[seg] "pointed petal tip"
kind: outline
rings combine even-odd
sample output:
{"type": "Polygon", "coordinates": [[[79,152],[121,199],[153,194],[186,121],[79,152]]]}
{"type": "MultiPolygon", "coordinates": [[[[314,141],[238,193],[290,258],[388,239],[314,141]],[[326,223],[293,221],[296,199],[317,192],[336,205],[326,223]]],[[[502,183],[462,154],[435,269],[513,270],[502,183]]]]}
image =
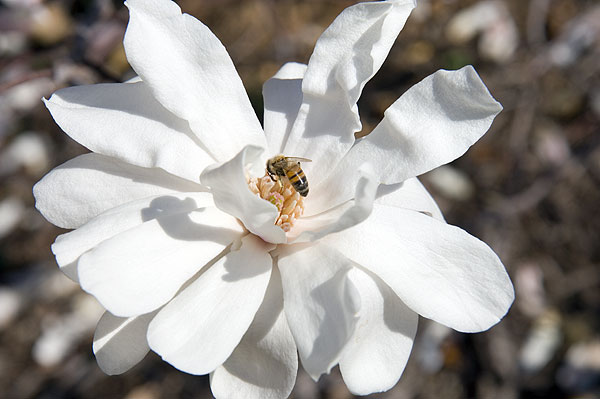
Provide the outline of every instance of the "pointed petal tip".
{"type": "Polygon", "coordinates": [[[474,88],[478,88],[479,93],[482,93],[482,94],[478,100],[482,101],[482,105],[484,104],[490,108],[490,111],[496,115],[502,111],[503,109],[502,105],[492,96],[489,90],[478,73],[472,65],[467,65],[458,70],[458,72],[464,73],[467,84],[474,88]],[[486,93],[486,97],[483,93],[486,93]]]}

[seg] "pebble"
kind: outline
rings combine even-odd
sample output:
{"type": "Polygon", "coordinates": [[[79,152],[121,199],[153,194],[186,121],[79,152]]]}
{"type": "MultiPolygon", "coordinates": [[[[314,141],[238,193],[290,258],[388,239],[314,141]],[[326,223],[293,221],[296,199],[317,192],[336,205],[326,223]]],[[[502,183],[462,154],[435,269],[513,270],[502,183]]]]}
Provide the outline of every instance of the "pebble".
{"type": "Polygon", "coordinates": [[[22,307],[22,296],[15,290],[11,288],[7,287],[0,287],[0,331],[3,330],[11,324],[18,314],[22,307]]]}
{"type": "Polygon", "coordinates": [[[543,313],[546,308],[546,296],[543,284],[543,272],[537,264],[533,263],[526,263],[519,266],[515,274],[514,279],[516,294],[516,304],[522,313],[532,318],[537,318],[543,313]]]}
{"type": "Polygon", "coordinates": [[[599,41],[600,33],[600,6],[597,6],[586,12],[571,21],[567,26],[564,31],[555,42],[550,49],[550,61],[557,66],[565,67],[571,65],[576,62],[585,51],[599,41]]]}
{"type": "Polygon", "coordinates": [[[72,22],[69,16],[61,3],[53,2],[37,6],[31,10],[30,35],[32,39],[41,44],[46,45],[53,45],[59,43],[72,33],[73,29],[72,22]]]}
{"type": "Polygon", "coordinates": [[[445,360],[445,356],[442,348],[442,344],[451,333],[452,331],[450,328],[435,322],[429,322],[424,330],[423,334],[416,353],[417,358],[421,368],[423,370],[429,374],[433,374],[438,372],[443,368],[445,360]]]}
{"type": "Polygon", "coordinates": [[[37,177],[49,169],[50,165],[50,160],[49,151],[46,144],[39,133],[28,131],[20,134],[10,143],[0,155],[0,176],[8,175],[16,172],[22,167],[30,174],[37,177]]]}
{"type": "Polygon", "coordinates": [[[504,3],[496,0],[481,1],[457,13],[450,21],[446,29],[447,36],[451,43],[458,44],[463,44],[474,38],[477,34],[481,34],[478,46],[479,53],[486,58],[499,63],[510,61],[519,43],[519,35],[515,22],[504,3]]]}
{"type": "Polygon", "coordinates": [[[468,175],[460,170],[448,165],[439,167],[426,174],[426,179],[432,186],[432,187],[442,195],[450,199],[461,201],[465,201],[471,198],[475,192],[475,187],[468,175]]]}
{"type": "Polygon", "coordinates": [[[10,88],[3,93],[3,98],[0,98],[0,108],[4,107],[17,111],[24,112],[31,111],[34,107],[42,105],[41,98],[49,95],[56,89],[54,82],[49,78],[37,78],[22,83],[10,88]]]}
{"type": "Polygon", "coordinates": [[[76,295],[72,312],[61,316],[51,315],[42,320],[42,333],[33,345],[32,352],[33,359],[40,365],[44,367],[50,367],[55,366],[62,362],[71,352],[75,350],[78,342],[93,331],[104,310],[92,297],[85,294],[76,295]]]}
{"type": "Polygon", "coordinates": [[[1,239],[11,233],[19,224],[25,212],[25,206],[22,200],[16,197],[8,197],[0,202],[0,239],[1,239]]]}
{"type": "Polygon", "coordinates": [[[536,319],[519,353],[519,363],[523,371],[528,374],[535,374],[545,367],[554,357],[560,347],[563,340],[563,335],[561,329],[561,318],[559,313],[553,310],[549,310],[536,319]]]}
{"type": "MultiPolygon", "coordinates": [[[[597,392],[598,382],[600,379],[600,339],[597,338],[593,340],[585,342],[579,342],[572,345],[568,350],[565,356],[565,362],[558,371],[557,376],[558,385],[569,392],[575,392],[579,394],[587,393],[593,395],[593,392],[597,392]]],[[[585,396],[577,396],[583,398],[585,396]]]]}
{"type": "Polygon", "coordinates": [[[563,165],[570,157],[571,153],[569,145],[566,138],[561,130],[552,128],[543,128],[538,131],[535,138],[534,151],[541,161],[548,165],[555,166],[563,165]]]}

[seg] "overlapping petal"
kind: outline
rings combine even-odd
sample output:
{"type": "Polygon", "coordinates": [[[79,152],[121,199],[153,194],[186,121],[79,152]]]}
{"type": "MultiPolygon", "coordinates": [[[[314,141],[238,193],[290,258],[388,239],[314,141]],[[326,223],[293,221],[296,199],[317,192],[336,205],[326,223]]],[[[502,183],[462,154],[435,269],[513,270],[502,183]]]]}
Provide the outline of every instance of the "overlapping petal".
{"type": "Polygon", "coordinates": [[[391,287],[404,303],[417,313],[462,332],[476,332],[486,330],[499,321],[506,313],[514,298],[514,290],[504,267],[498,257],[486,244],[459,228],[444,223],[418,212],[380,205],[375,205],[371,216],[364,222],[352,228],[322,239],[325,244],[337,249],[348,258],[376,274],[391,287]]]}
{"type": "Polygon", "coordinates": [[[291,130],[293,123],[297,116],[302,100],[302,79],[307,67],[305,64],[295,63],[286,63],[276,74],[263,85],[264,111],[264,130],[268,145],[269,157],[283,153],[283,147],[291,130]]]}
{"type": "Polygon", "coordinates": [[[415,5],[414,0],[391,0],[389,1],[365,2],[349,7],[343,11],[325,31],[318,40],[302,83],[303,101],[296,120],[284,148],[285,154],[313,159],[314,163],[307,166],[307,174],[314,183],[319,183],[323,176],[319,173],[309,173],[315,170],[325,171],[332,170],[354,143],[354,133],[362,129],[356,103],[366,82],[379,70],[391,47],[415,5]]]}
{"type": "Polygon", "coordinates": [[[346,385],[351,392],[357,395],[365,395],[375,392],[386,391],[394,386],[401,376],[409,357],[417,329],[418,315],[407,307],[390,288],[375,276],[355,267],[348,273],[348,277],[360,294],[361,300],[360,318],[353,336],[349,341],[340,360],[340,369],[346,385]]]}
{"type": "Polygon", "coordinates": [[[61,270],[73,281],[80,281],[77,272],[77,263],[79,257],[102,242],[116,235],[157,217],[189,212],[207,206],[214,206],[211,195],[207,193],[184,193],[180,194],[160,195],[129,202],[125,204],[111,209],[97,216],[76,230],[58,236],[52,247],[52,251],[61,270]]]}
{"type": "Polygon", "coordinates": [[[77,262],[80,256],[104,241],[118,234],[155,218],[174,214],[187,213],[199,208],[214,205],[210,193],[185,193],[183,194],[173,194],[166,196],[155,196],[130,202],[109,210],[94,218],[76,230],[58,236],[52,247],[57,262],[61,270],[74,281],[78,281],[77,262]]]}
{"type": "Polygon", "coordinates": [[[199,185],[169,174],[159,169],[141,168],[98,154],[91,153],[82,155],[66,162],[51,171],[33,187],[33,191],[36,202],[36,207],[48,221],[59,227],[71,229],[79,227],[89,220],[107,210],[134,200],[156,195],[167,195],[172,193],[191,192],[203,190],[199,185]]]}
{"type": "Polygon", "coordinates": [[[150,350],[146,340],[146,335],[148,326],[156,312],[128,318],[119,318],[106,311],[98,323],[95,333],[93,343],[93,350],[98,364],[102,371],[109,375],[116,375],[124,373],[141,361],[150,350]]]}
{"type": "Polygon", "coordinates": [[[370,215],[376,195],[379,184],[374,174],[372,167],[368,163],[358,167],[358,173],[361,176],[357,183],[354,199],[344,204],[314,216],[310,217],[301,218],[297,221],[293,231],[288,236],[288,242],[298,243],[311,241],[315,241],[327,235],[347,229],[362,222],[370,215]]]}
{"type": "Polygon", "coordinates": [[[288,397],[295,383],[298,364],[296,345],[289,329],[283,309],[283,294],[280,274],[277,267],[273,267],[272,276],[263,301],[250,327],[237,347],[225,363],[217,368],[211,375],[210,383],[212,392],[216,398],[231,398],[236,397],[270,399],[284,398],[288,397]]]}
{"type": "Polygon", "coordinates": [[[257,235],[266,241],[273,243],[283,243],[287,241],[284,231],[274,224],[278,214],[277,207],[253,194],[248,187],[246,175],[246,166],[253,165],[257,175],[264,172],[264,166],[258,166],[260,157],[264,150],[254,146],[247,146],[229,161],[208,167],[201,175],[201,183],[210,187],[217,207],[225,212],[238,218],[250,232],[257,235]]]}
{"type": "Polygon", "coordinates": [[[502,109],[501,105],[492,97],[484,84],[470,65],[456,71],[439,70],[411,88],[386,110],[384,119],[370,134],[356,143],[333,172],[322,183],[313,188],[313,195],[323,197],[322,202],[338,204],[352,197],[352,185],[358,175],[350,173],[352,166],[368,161],[373,163],[381,183],[394,184],[419,175],[458,158],[488,130],[494,118],[502,109]]]}
{"type": "Polygon", "coordinates": [[[375,203],[385,205],[406,209],[414,210],[433,217],[438,220],[443,221],[445,220],[442,213],[437,204],[430,194],[417,177],[405,180],[404,182],[391,185],[380,185],[378,189],[377,196],[375,203]]]}
{"type": "Polygon", "coordinates": [[[57,91],[45,103],[57,124],[72,138],[93,152],[113,157],[134,165],[146,167],[159,167],[175,175],[197,182],[201,171],[215,160],[201,148],[198,140],[190,130],[188,122],[177,117],[155,100],[151,91],[143,81],[133,83],[113,84],[101,84],[71,87],[57,91]]]}
{"type": "Polygon", "coordinates": [[[329,372],[331,368],[337,364],[343,349],[355,331],[357,320],[356,315],[360,308],[360,297],[356,289],[346,276],[353,265],[336,251],[321,244],[317,243],[309,245],[302,244],[280,247],[278,263],[282,278],[285,314],[305,370],[316,381],[321,374],[329,372]]]}
{"type": "Polygon", "coordinates": [[[105,308],[116,316],[124,317],[135,316],[153,311],[171,299],[183,284],[206,264],[242,235],[243,229],[235,219],[213,207],[206,206],[190,212],[170,214],[153,219],[119,234],[103,242],[80,257],[78,265],[79,280],[82,288],[96,297],[105,308]]]}
{"type": "Polygon", "coordinates": [[[134,70],[151,89],[156,99],[177,116],[188,121],[192,129],[211,154],[219,161],[230,159],[246,145],[253,144],[265,147],[265,141],[260,124],[253,110],[242,83],[226,50],[216,36],[202,23],[188,14],[182,14],[178,5],[172,1],[150,0],[128,0],[126,4],[130,12],[130,18],[124,41],[127,57],[134,70]]]}
{"type": "Polygon", "coordinates": [[[147,337],[151,349],[160,355],[163,359],[182,371],[200,375],[210,373],[226,361],[245,334],[262,302],[269,282],[272,268],[272,259],[268,253],[274,246],[250,234],[243,237],[240,249],[232,251],[209,268],[162,309],[150,324],[147,337]]]}

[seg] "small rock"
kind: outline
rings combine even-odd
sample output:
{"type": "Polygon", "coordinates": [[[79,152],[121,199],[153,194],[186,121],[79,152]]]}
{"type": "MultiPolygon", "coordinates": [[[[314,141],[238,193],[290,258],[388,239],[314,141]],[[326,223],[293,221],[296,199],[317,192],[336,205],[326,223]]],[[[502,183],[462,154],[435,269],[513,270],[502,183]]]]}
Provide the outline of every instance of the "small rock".
{"type": "Polygon", "coordinates": [[[478,34],[482,34],[478,45],[479,52],[482,56],[496,62],[502,63],[511,59],[518,45],[519,39],[518,31],[514,20],[503,2],[491,0],[476,3],[455,15],[450,21],[446,29],[448,39],[455,44],[462,44],[468,42],[478,34]]]}
{"type": "Polygon", "coordinates": [[[53,2],[33,8],[31,15],[30,35],[32,39],[43,45],[52,45],[60,42],[72,33],[73,29],[72,22],[70,18],[61,3],[53,2]]]}
{"type": "Polygon", "coordinates": [[[21,200],[15,197],[10,197],[0,201],[0,239],[6,236],[20,223],[25,211],[25,206],[21,200]]]}
{"type": "Polygon", "coordinates": [[[449,165],[444,165],[427,173],[426,177],[433,187],[436,190],[442,195],[450,199],[461,201],[465,201],[469,199],[474,195],[475,191],[474,185],[468,176],[463,172],[449,165]]]}
{"type": "Polygon", "coordinates": [[[569,145],[566,138],[559,129],[544,129],[537,132],[535,146],[534,150],[541,161],[548,165],[557,166],[563,165],[570,157],[571,153],[569,145]]]}
{"type": "Polygon", "coordinates": [[[55,86],[53,82],[50,78],[37,78],[22,83],[10,88],[4,92],[4,98],[0,98],[0,107],[6,107],[13,110],[26,112],[41,104],[41,98],[50,94],[55,90],[55,86]]]}
{"type": "Polygon", "coordinates": [[[565,356],[565,364],[558,370],[557,377],[558,384],[564,389],[570,392],[583,393],[588,393],[597,392],[598,382],[600,379],[600,340],[596,339],[592,341],[576,343],[569,348],[565,356]]]}
{"type": "Polygon", "coordinates": [[[434,322],[430,322],[425,329],[417,351],[417,358],[422,369],[429,374],[434,374],[441,370],[445,362],[445,355],[442,348],[443,343],[450,334],[452,330],[448,327],[434,322]]]}
{"type": "Polygon", "coordinates": [[[0,156],[0,176],[11,174],[15,172],[22,167],[33,176],[37,176],[48,170],[50,161],[48,151],[46,144],[40,135],[35,132],[25,132],[18,135],[7,147],[0,156]]]}
{"type": "Polygon", "coordinates": [[[571,21],[567,26],[563,32],[551,47],[549,57],[551,62],[558,66],[565,67],[571,65],[576,62],[585,51],[596,43],[600,35],[600,6],[596,6],[571,21]]]}
{"type": "Polygon", "coordinates": [[[42,335],[35,341],[32,351],[32,355],[35,361],[40,365],[44,367],[49,367],[56,366],[66,358],[72,351],[76,349],[76,344],[84,337],[91,334],[104,310],[92,297],[82,294],[76,298],[73,311],[67,314],[57,318],[56,315],[48,316],[42,323],[42,335]]]}
{"type": "Polygon", "coordinates": [[[529,374],[535,374],[547,365],[555,356],[562,342],[563,338],[561,327],[561,319],[559,313],[553,310],[549,310],[537,318],[522,347],[519,356],[519,364],[524,371],[529,374]]]}
{"type": "Polygon", "coordinates": [[[23,32],[17,31],[10,31],[6,32],[0,32],[0,55],[7,56],[14,56],[23,52],[24,52],[27,46],[27,40],[26,36],[23,32]]]}
{"type": "Polygon", "coordinates": [[[546,299],[545,290],[543,284],[543,272],[536,263],[526,263],[518,267],[515,275],[516,303],[520,311],[524,314],[532,318],[537,318],[543,313],[546,308],[546,299]]]}
{"type": "Polygon", "coordinates": [[[11,324],[19,312],[22,307],[22,298],[20,294],[15,290],[7,287],[0,287],[0,331],[4,329],[11,324]]]}

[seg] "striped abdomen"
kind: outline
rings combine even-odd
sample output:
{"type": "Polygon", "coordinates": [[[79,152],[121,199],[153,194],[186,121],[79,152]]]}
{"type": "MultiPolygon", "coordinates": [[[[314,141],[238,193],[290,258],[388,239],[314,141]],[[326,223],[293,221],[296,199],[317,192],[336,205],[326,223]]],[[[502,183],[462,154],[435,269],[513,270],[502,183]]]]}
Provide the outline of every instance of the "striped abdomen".
{"type": "Polygon", "coordinates": [[[291,184],[294,188],[301,196],[306,197],[309,191],[308,182],[306,177],[302,169],[298,166],[299,167],[290,168],[286,170],[286,176],[291,184]]]}

